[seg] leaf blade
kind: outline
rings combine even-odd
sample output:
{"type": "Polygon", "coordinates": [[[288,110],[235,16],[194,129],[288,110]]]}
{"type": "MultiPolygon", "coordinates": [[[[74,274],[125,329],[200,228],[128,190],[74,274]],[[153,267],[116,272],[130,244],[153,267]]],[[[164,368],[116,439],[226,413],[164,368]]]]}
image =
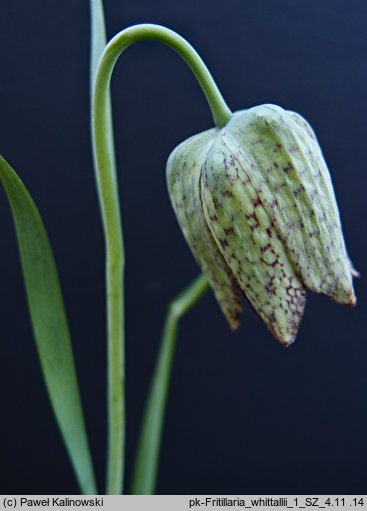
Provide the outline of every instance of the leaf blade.
{"type": "Polygon", "coordinates": [[[84,420],[68,325],[56,265],[46,231],[40,215],[29,193],[20,179],[7,162],[0,155],[0,180],[4,187],[10,205],[15,227],[32,325],[42,370],[52,407],[80,486],[83,493],[95,494],[97,490],[84,420]]]}

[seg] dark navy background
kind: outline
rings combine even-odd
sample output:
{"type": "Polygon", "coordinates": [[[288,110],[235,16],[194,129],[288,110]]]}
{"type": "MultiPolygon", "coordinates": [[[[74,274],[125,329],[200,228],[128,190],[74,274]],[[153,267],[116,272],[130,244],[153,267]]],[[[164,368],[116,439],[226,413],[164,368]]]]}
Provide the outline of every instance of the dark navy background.
{"type": "MultiPolygon", "coordinates": [[[[276,343],[247,304],[240,332],[232,335],[210,292],[182,322],[162,446],[158,492],[169,494],[366,493],[367,421],[366,268],[367,41],[366,32],[367,3],[363,0],[304,1],[284,0],[211,0],[175,2],[168,0],[105,0],[109,37],[130,24],[149,21],[164,24],[184,35],[200,52],[233,110],[270,101],[303,114],[314,126],[331,169],[350,255],[364,277],[355,284],[359,302],[355,310],[341,307],[320,296],[311,295],[296,344],[286,350],[276,343]]],[[[0,151],[20,174],[43,215],[55,253],[70,321],[87,420],[99,484],[103,488],[106,422],[105,379],[104,249],[92,167],[89,132],[89,10],[87,1],[44,2],[43,0],[3,2],[0,23],[0,151]]],[[[167,302],[199,272],[176,223],[165,188],[165,161],[173,147],[187,137],[212,126],[211,115],[199,87],[181,59],[167,48],[147,41],[129,49],[120,60],[113,78],[114,119],[127,257],[127,476],[129,480],[142,408],[152,370],[167,302]]],[[[1,493],[70,494],[78,491],[63,445],[48,404],[31,333],[12,223],[5,197],[1,191],[0,212],[1,424],[1,493]]]]}

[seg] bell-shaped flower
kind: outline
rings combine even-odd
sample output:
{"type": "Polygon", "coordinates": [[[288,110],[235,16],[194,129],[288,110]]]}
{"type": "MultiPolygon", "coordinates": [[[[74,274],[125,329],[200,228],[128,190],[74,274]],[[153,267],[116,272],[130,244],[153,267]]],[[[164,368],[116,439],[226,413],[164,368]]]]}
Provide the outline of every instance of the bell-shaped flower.
{"type": "Polygon", "coordinates": [[[306,289],[327,295],[339,304],[355,305],[352,277],[357,275],[351,264],[346,251],[337,205],[329,172],[312,128],[300,115],[273,105],[263,105],[235,113],[223,129],[215,128],[194,136],[181,144],[170,155],[167,165],[167,175],[170,198],[181,228],[195,258],[208,279],[223,312],[233,330],[239,326],[243,293],[274,336],[284,345],[290,344],[296,336],[306,303],[306,289]]]}

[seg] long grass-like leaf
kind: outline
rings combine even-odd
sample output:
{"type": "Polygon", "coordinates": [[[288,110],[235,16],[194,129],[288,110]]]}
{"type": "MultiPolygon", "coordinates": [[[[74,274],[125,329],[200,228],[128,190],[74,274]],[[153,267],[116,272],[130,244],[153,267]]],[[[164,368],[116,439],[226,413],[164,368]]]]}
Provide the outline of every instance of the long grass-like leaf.
{"type": "MultiPolygon", "coordinates": [[[[91,32],[90,75],[90,87],[91,109],[91,115],[92,117],[93,106],[92,106],[94,83],[97,69],[100,58],[107,42],[106,37],[105,19],[102,0],[90,0],[91,32]]],[[[111,102],[110,94],[109,93],[108,98],[107,116],[105,128],[108,134],[108,143],[111,162],[116,173],[114,137],[111,102]]]]}
{"type": "Polygon", "coordinates": [[[99,60],[106,43],[106,36],[105,21],[102,0],[90,0],[91,31],[90,76],[91,98],[93,95],[93,89],[95,76],[99,60]]]}
{"type": "Polygon", "coordinates": [[[3,185],[10,204],[15,226],[30,313],[32,324],[41,365],[50,400],[81,489],[82,493],[96,494],[96,488],[76,373],[68,325],[55,262],[46,231],[39,213],[30,195],[21,180],[5,160],[0,156],[0,180],[3,185]]]}

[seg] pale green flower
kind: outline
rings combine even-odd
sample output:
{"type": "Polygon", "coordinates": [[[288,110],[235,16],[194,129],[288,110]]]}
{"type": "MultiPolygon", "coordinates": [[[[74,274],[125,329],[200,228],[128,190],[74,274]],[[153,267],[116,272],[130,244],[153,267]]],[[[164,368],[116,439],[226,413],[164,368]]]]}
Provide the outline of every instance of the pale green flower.
{"type": "Polygon", "coordinates": [[[172,204],[185,237],[198,263],[207,276],[222,310],[234,330],[239,326],[243,293],[275,337],[283,344],[289,345],[296,336],[306,303],[306,288],[328,296],[338,303],[354,305],[356,301],[351,277],[358,275],[351,266],[346,250],[337,206],[329,173],[320,148],[312,128],[300,115],[273,105],[263,105],[235,113],[223,129],[215,128],[194,136],[181,144],[170,155],[167,165],[168,186],[172,204]]]}

